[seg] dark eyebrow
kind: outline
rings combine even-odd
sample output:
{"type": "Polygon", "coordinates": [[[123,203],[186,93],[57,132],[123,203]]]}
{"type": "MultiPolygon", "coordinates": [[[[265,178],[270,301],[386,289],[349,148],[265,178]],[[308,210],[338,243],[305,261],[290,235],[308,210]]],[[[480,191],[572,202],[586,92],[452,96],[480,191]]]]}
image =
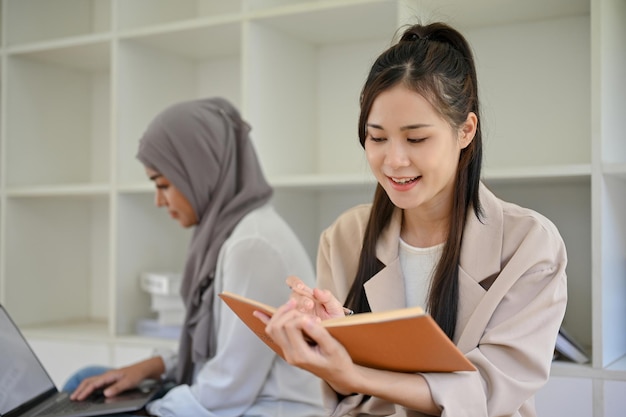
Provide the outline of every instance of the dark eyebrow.
{"type": "MultiPolygon", "coordinates": [[[[411,130],[433,126],[429,124],[412,124],[414,125],[409,125],[401,127],[400,130],[402,131],[411,130]]],[[[367,123],[366,126],[381,130],[385,129],[380,125],[375,124],[371,123],[367,123]]]]}
{"type": "Polygon", "coordinates": [[[150,175],[149,180],[153,181],[163,176],[161,175],[163,174],[156,174],[151,176],[150,175]]]}

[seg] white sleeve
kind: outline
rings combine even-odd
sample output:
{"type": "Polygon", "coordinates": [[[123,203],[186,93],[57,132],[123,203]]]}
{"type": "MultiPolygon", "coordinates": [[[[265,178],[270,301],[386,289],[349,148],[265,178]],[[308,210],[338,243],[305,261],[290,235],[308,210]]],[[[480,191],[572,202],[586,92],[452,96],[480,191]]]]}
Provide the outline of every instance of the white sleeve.
{"type": "MultiPolygon", "coordinates": [[[[253,404],[262,388],[277,356],[251,331],[247,328],[221,299],[216,298],[214,306],[217,330],[217,348],[215,356],[203,365],[196,376],[192,386],[181,385],[172,390],[161,399],[153,402],[148,408],[149,413],[160,416],[206,416],[225,417],[240,416],[253,404]]],[[[225,249],[216,277],[219,283],[216,287],[216,297],[218,292],[229,291],[259,300],[270,305],[281,305],[289,296],[289,290],[284,282],[288,274],[284,263],[278,251],[262,239],[250,238],[235,242],[225,249]]]]}

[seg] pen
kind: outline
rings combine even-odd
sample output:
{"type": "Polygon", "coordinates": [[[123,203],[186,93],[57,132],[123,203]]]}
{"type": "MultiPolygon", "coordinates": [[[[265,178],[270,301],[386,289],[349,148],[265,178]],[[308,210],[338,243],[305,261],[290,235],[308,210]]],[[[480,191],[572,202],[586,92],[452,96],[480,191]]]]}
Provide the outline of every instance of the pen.
{"type": "MultiPolygon", "coordinates": [[[[311,294],[312,292],[313,291],[308,291],[304,289],[296,288],[289,286],[290,289],[295,292],[301,295],[307,296],[311,294]]],[[[354,311],[346,307],[343,307],[343,311],[345,316],[350,316],[354,314],[354,311]]]]}

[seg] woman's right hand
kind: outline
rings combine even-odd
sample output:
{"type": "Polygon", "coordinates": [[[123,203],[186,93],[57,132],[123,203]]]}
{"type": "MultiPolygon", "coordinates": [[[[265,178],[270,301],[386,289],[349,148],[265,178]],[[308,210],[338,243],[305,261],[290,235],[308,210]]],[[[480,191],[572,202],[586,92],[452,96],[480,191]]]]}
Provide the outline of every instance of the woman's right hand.
{"type": "Polygon", "coordinates": [[[157,356],[129,366],[117,369],[110,370],[102,374],[86,378],[83,380],[70,396],[71,400],[81,401],[85,399],[95,391],[102,390],[104,397],[113,397],[124,391],[137,387],[144,379],[158,379],[165,370],[163,360],[157,356]]]}
{"type": "MultiPolygon", "coordinates": [[[[291,298],[270,317],[258,311],[254,311],[253,315],[263,322],[266,326],[265,330],[267,335],[281,348],[284,358],[289,364],[299,367],[312,373],[325,381],[337,392],[343,395],[347,395],[356,391],[358,382],[362,381],[359,372],[360,367],[355,365],[344,347],[323,327],[319,318],[309,313],[304,313],[298,309],[295,299],[291,298]]],[[[343,310],[339,304],[339,310],[343,310]]]]}
{"type": "Polygon", "coordinates": [[[292,289],[291,298],[295,300],[297,310],[301,312],[313,315],[323,320],[335,317],[340,317],[345,315],[343,305],[334,297],[330,291],[317,288],[312,289],[296,276],[289,276],[286,281],[287,285],[292,289]]]}

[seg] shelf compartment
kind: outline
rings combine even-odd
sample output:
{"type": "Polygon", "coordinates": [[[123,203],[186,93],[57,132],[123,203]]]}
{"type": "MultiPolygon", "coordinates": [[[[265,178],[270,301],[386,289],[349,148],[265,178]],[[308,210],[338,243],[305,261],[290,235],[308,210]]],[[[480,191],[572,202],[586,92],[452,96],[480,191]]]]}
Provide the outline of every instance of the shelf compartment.
{"type": "Polygon", "coordinates": [[[117,245],[115,254],[116,264],[114,288],[115,309],[114,330],[115,334],[123,335],[134,334],[137,319],[152,317],[149,294],[143,291],[139,285],[139,277],[142,272],[153,271],[182,272],[186,258],[192,230],[182,228],[176,220],[170,218],[166,209],[155,207],[153,194],[120,193],[117,197],[117,219],[115,230],[117,245]]]}
{"type": "Polygon", "coordinates": [[[33,326],[82,321],[107,320],[109,305],[109,199],[105,196],[77,196],[73,197],[6,197],[6,241],[11,243],[5,247],[4,288],[3,301],[19,325],[33,326]]]}
{"type": "Polygon", "coordinates": [[[269,177],[281,177],[293,175],[346,174],[360,173],[368,168],[358,140],[357,129],[360,91],[372,61],[389,43],[397,27],[399,10],[396,2],[339,3],[338,7],[328,7],[310,10],[306,13],[271,13],[250,20],[244,28],[244,56],[247,63],[243,83],[247,86],[244,101],[245,113],[253,128],[253,136],[265,171],[269,177]],[[272,106],[267,105],[267,97],[272,97],[272,106]]]}
{"type": "Polygon", "coordinates": [[[117,23],[120,30],[160,26],[183,21],[189,21],[212,17],[226,16],[241,13],[241,0],[178,0],[174,3],[170,0],[124,0],[118,2],[117,17],[117,23]]]}
{"type": "Polygon", "coordinates": [[[372,183],[371,187],[358,187],[327,189],[316,191],[310,189],[282,188],[275,189],[273,203],[277,210],[296,233],[305,247],[314,266],[317,255],[317,251],[321,232],[327,227],[345,210],[361,203],[369,203],[373,200],[374,187],[372,183]]]}
{"type": "Polygon", "coordinates": [[[563,324],[571,335],[584,346],[593,346],[592,339],[592,314],[591,225],[591,186],[590,181],[577,182],[553,183],[549,181],[522,183],[490,183],[487,179],[486,184],[501,199],[535,210],[549,219],[556,225],[565,243],[568,256],[567,274],[568,286],[568,304],[563,324]]]}
{"type": "Polygon", "coordinates": [[[122,40],[130,41],[165,52],[170,55],[176,55],[184,59],[198,61],[212,57],[230,56],[238,55],[241,48],[241,26],[238,19],[213,24],[199,24],[195,23],[179,25],[170,29],[148,30],[123,36],[122,40]],[[212,39],[220,39],[220,42],[207,42],[212,39]]]}
{"type": "MultiPolygon", "coordinates": [[[[360,92],[369,68],[375,57],[391,43],[401,18],[411,14],[398,2],[340,2],[335,8],[322,1],[323,6],[310,6],[304,14],[294,6],[261,13],[246,26],[244,55],[251,69],[243,74],[246,87],[245,110],[255,131],[255,138],[264,167],[269,176],[321,174],[347,174],[361,172],[366,164],[357,136],[360,92]],[[263,97],[273,96],[276,106],[267,106],[263,97]],[[293,115],[285,121],[284,114],[293,115]]],[[[483,126],[486,166],[494,169],[547,165],[589,165],[591,161],[589,107],[590,87],[590,42],[589,15],[469,30],[467,35],[477,55],[480,91],[483,102],[483,126]],[[512,86],[509,75],[520,68],[528,75],[512,86]],[[564,96],[571,97],[556,108],[552,105],[564,96]],[[564,51],[555,57],[554,50],[564,51]],[[556,26],[559,36],[552,35],[556,26]],[[510,44],[519,45],[511,51],[510,44]]],[[[463,17],[455,14],[454,19],[462,21],[463,17]]]]}
{"type": "Polygon", "coordinates": [[[469,30],[468,37],[476,56],[479,87],[482,103],[482,126],[485,151],[485,165],[491,168],[541,166],[547,164],[569,165],[591,163],[590,87],[590,25],[588,16],[575,16],[536,22],[469,30]],[[513,80],[510,74],[518,74],[513,80]]]}
{"type": "Polygon", "coordinates": [[[111,30],[111,0],[55,0],[55,2],[34,0],[5,0],[4,20],[6,41],[6,45],[14,45],[31,43],[46,40],[58,39],[107,32],[111,30]]]}
{"type": "Polygon", "coordinates": [[[593,47],[596,54],[592,69],[594,88],[594,93],[592,97],[594,129],[593,135],[598,138],[598,155],[603,163],[626,165],[626,137],[623,126],[624,120],[624,108],[626,108],[626,83],[624,83],[624,73],[626,73],[626,48],[624,48],[624,39],[626,39],[626,4],[622,1],[606,1],[593,2],[592,26],[594,43],[593,47]]]}
{"type": "Polygon", "coordinates": [[[146,177],[142,165],[136,158],[139,140],[151,120],[165,108],[179,101],[215,96],[221,96],[232,102],[236,107],[241,107],[241,23],[225,23],[203,27],[194,27],[163,33],[126,37],[119,43],[117,94],[118,98],[117,115],[118,124],[117,161],[119,183],[144,181],[146,177]],[[208,42],[207,39],[220,39],[220,42],[208,42]]]}
{"type": "Polygon", "coordinates": [[[6,186],[32,186],[107,182],[109,178],[110,130],[110,42],[99,42],[91,44],[82,44],[54,49],[11,54],[7,56],[6,93],[7,98],[6,121],[6,151],[12,157],[6,159],[6,186]]]}
{"type": "Polygon", "coordinates": [[[594,314],[601,325],[595,329],[595,334],[597,346],[602,347],[595,352],[594,360],[602,366],[607,366],[626,355],[626,334],[624,330],[624,317],[626,317],[626,254],[626,220],[624,216],[626,212],[626,180],[622,177],[609,174],[600,178],[598,192],[601,203],[601,210],[598,215],[597,238],[593,248],[597,276],[602,277],[594,283],[595,304],[594,314]]]}
{"type": "Polygon", "coordinates": [[[310,2],[304,7],[298,7],[290,1],[289,4],[297,7],[286,7],[278,8],[266,13],[251,14],[250,19],[255,22],[261,23],[289,36],[316,45],[323,45],[385,39],[389,44],[393,35],[397,29],[399,16],[403,9],[401,4],[395,1],[369,1],[353,2],[337,1],[339,2],[310,2]]]}

